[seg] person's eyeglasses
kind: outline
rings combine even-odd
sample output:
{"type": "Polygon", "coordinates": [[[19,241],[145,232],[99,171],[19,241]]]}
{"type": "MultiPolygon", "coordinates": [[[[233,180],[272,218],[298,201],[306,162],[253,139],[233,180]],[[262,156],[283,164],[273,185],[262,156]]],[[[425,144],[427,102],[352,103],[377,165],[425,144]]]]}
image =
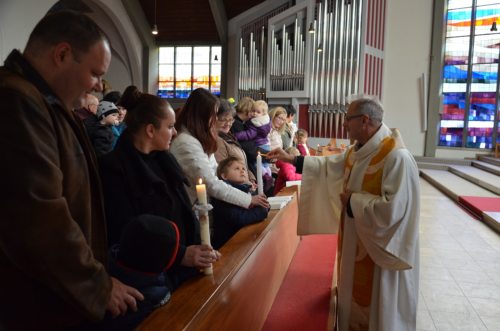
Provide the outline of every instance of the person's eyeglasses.
{"type": "Polygon", "coordinates": [[[357,115],[345,116],[345,121],[349,121],[356,118],[359,118],[366,115],[364,114],[359,114],[357,115]]]}
{"type": "Polygon", "coordinates": [[[286,121],[286,118],[278,117],[275,118],[281,121],[286,121]]]}
{"type": "Polygon", "coordinates": [[[232,124],[234,122],[234,118],[223,119],[219,119],[218,117],[217,121],[219,121],[221,123],[228,124],[232,124]]]}

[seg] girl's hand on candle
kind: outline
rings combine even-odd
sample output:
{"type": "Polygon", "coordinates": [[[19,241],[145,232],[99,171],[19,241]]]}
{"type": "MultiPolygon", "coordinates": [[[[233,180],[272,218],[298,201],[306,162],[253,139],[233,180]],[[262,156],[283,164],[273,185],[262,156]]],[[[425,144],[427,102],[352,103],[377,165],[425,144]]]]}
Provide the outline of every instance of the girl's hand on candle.
{"type": "Polygon", "coordinates": [[[254,181],[250,181],[251,186],[250,190],[251,192],[255,192],[257,189],[257,183],[254,181]]]}
{"type": "Polygon", "coordinates": [[[186,251],[181,263],[181,265],[189,267],[203,268],[210,267],[211,264],[219,259],[221,255],[218,251],[213,250],[212,246],[204,245],[191,245],[186,248],[186,251]]]}
{"type": "Polygon", "coordinates": [[[262,194],[263,195],[256,195],[252,196],[251,204],[250,204],[249,208],[257,206],[260,206],[267,209],[270,207],[269,203],[266,196],[262,194]]]}

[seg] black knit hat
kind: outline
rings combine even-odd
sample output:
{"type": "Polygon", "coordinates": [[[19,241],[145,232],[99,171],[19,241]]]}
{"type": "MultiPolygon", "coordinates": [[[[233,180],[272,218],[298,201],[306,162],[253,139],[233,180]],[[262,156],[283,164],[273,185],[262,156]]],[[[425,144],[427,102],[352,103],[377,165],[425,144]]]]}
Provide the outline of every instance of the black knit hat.
{"type": "Polygon", "coordinates": [[[100,120],[109,115],[113,113],[119,113],[117,106],[114,103],[106,101],[100,101],[97,110],[96,115],[98,118],[100,120]]]}
{"type": "Polygon", "coordinates": [[[143,214],[134,219],[125,226],[121,236],[120,247],[117,258],[120,263],[127,267],[138,271],[152,273],[159,273],[170,268],[176,258],[179,246],[179,232],[176,224],[164,218],[153,215],[143,214]]]}

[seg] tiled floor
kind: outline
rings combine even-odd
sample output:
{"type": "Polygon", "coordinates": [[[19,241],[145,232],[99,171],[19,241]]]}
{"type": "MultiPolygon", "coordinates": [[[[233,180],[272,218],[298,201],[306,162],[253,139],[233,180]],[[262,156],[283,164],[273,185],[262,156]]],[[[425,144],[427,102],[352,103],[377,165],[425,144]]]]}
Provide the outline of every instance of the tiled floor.
{"type": "Polygon", "coordinates": [[[421,183],[421,208],[420,241],[421,249],[420,290],[417,323],[417,330],[500,330],[500,236],[484,224],[470,216],[456,204],[422,178],[421,183]]]}

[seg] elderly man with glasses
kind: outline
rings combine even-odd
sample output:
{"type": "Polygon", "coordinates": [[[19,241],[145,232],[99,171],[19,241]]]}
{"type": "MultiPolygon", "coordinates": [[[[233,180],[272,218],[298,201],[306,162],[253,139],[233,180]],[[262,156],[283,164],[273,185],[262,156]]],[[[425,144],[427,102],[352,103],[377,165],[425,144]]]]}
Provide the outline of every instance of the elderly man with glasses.
{"type": "Polygon", "coordinates": [[[387,127],[383,122],[383,107],[377,100],[365,96],[351,102],[343,124],[354,144],[348,147],[345,153],[322,157],[292,157],[279,149],[271,151],[268,157],[276,158],[296,164],[297,172],[302,172],[302,183],[299,210],[299,234],[326,233],[338,233],[337,281],[332,292],[337,296],[336,322],[338,330],[362,329],[379,330],[415,330],[419,277],[419,213],[420,201],[418,168],[413,157],[406,148],[398,131],[387,127]]]}

